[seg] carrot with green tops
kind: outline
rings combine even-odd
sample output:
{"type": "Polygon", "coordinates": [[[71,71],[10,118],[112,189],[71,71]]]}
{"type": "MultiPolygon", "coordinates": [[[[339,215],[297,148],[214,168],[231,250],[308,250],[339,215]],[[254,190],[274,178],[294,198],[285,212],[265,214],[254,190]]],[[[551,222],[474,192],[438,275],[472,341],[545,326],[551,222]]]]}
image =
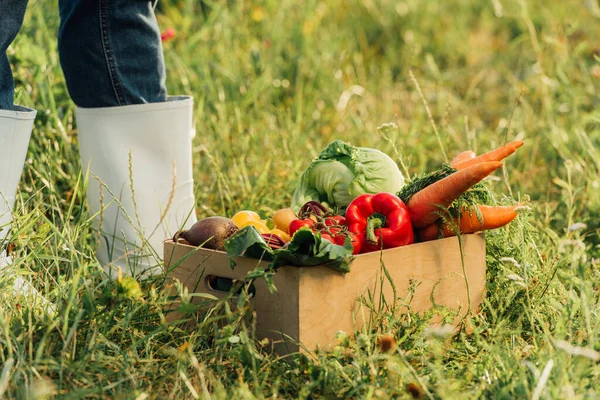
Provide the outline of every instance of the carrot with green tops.
{"type": "Polygon", "coordinates": [[[512,154],[520,147],[525,143],[521,140],[517,140],[506,144],[498,148],[483,154],[477,157],[465,160],[461,162],[455,164],[453,161],[452,165],[455,169],[460,170],[467,168],[471,166],[479,164],[483,162],[497,161],[501,161],[507,157],[512,154]]]}
{"type": "Polygon", "coordinates": [[[427,241],[436,239],[442,237],[448,237],[457,235],[457,230],[462,234],[466,234],[499,228],[506,225],[516,218],[517,214],[516,210],[518,206],[493,206],[479,205],[478,208],[480,213],[481,219],[479,219],[475,210],[469,209],[465,209],[461,211],[460,218],[455,218],[450,222],[440,225],[436,223],[430,225],[416,232],[419,241],[427,241]]]}
{"type": "Polygon", "coordinates": [[[424,228],[436,221],[439,217],[440,207],[447,207],[462,194],[474,185],[502,166],[502,162],[484,162],[458,171],[426,187],[413,195],[407,203],[412,224],[414,229],[424,228]]]}
{"type": "Polygon", "coordinates": [[[460,153],[452,160],[450,165],[453,167],[456,165],[469,160],[473,159],[477,156],[476,155],[473,151],[468,150],[460,153]]]}

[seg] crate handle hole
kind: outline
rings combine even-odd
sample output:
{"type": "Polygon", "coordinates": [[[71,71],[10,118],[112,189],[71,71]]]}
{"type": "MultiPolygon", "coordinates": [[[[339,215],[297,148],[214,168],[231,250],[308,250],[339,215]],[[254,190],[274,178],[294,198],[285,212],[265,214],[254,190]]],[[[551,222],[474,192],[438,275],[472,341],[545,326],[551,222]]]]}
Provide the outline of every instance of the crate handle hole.
{"type": "MultiPolygon", "coordinates": [[[[228,293],[230,292],[232,288],[238,281],[231,278],[217,276],[215,275],[207,275],[205,279],[206,287],[211,290],[219,292],[228,293]]],[[[254,284],[250,284],[248,290],[248,294],[249,298],[253,298],[256,294],[256,290],[254,284]]],[[[235,294],[238,295],[242,292],[243,287],[240,287],[235,294]]]]}

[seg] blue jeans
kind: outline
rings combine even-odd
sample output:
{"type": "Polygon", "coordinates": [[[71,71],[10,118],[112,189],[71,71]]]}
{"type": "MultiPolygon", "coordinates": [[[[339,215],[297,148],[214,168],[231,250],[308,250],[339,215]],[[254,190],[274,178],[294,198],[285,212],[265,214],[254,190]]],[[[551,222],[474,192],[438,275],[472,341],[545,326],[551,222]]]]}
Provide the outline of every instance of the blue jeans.
{"type": "MultiPolygon", "coordinates": [[[[154,1],[146,0],[59,0],[59,9],[61,21],[58,38],[60,60],[70,96],[77,106],[90,108],[161,102],[167,101],[165,81],[166,75],[159,28],[154,13],[154,1]]],[[[21,27],[28,0],[0,0],[0,109],[13,109],[14,97],[14,83],[6,51],[21,27]]]]}

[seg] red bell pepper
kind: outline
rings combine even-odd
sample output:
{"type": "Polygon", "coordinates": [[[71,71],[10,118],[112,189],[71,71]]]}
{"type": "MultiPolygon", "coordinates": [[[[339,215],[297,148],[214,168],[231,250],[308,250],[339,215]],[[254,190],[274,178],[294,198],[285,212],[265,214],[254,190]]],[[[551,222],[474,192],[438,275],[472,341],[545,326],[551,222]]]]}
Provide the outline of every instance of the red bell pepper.
{"type": "Polygon", "coordinates": [[[414,235],[408,210],[404,202],[395,195],[390,193],[383,192],[376,194],[364,194],[354,199],[347,208],[345,213],[346,223],[350,232],[360,235],[362,240],[361,253],[402,246],[414,243],[414,235]]]}

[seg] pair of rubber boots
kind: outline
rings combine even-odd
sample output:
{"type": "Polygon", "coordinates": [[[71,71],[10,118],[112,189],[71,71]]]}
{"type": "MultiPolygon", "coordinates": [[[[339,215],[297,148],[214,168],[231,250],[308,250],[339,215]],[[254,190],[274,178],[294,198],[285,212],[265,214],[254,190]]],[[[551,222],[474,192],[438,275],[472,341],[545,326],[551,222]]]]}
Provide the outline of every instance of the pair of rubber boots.
{"type": "MultiPolygon", "coordinates": [[[[125,274],[143,278],[163,272],[161,264],[163,241],[180,229],[188,229],[196,220],[194,204],[191,143],[194,132],[192,120],[193,102],[192,97],[170,97],[167,102],[104,108],[77,108],[76,113],[81,160],[83,173],[87,178],[87,202],[96,227],[101,233],[96,254],[99,262],[112,277],[118,276],[119,269],[125,274]]],[[[14,111],[0,110],[0,274],[14,274],[14,288],[20,294],[31,294],[33,289],[26,279],[16,275],[6,250],[10,238],[11,214],[26,155],[36,111],[16,105],[14,111]]]]}

